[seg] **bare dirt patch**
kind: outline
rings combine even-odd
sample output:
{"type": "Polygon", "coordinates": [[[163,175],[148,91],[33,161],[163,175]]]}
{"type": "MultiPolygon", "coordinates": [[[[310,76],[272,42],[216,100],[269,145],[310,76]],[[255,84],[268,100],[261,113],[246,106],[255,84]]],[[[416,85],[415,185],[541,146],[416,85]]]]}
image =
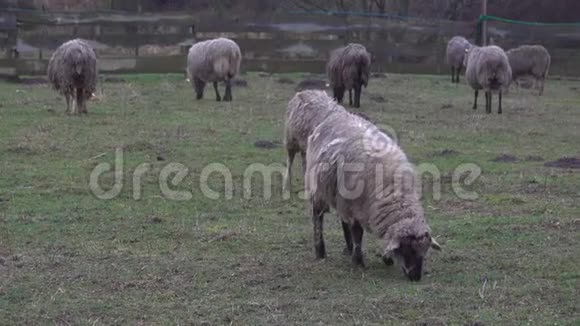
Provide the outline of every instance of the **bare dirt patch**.
{"type": "Polygon", "coordinates": [[[386,100],[382,95],[374,94],[370,94],[369,97],[371,100],[377,103],[382,103],[386,102],[386,100]]]}
{"type": "Polygon", "coordinates": [[[527,157],[526,155],[525,161],[532,162],[540,162],[544,160],[544,158],[540,156],[534,155],[528,155],[527,157]]]}
{"type": "Polygon", "coordinates": [[[237,78],[232,81],[232,84],[237,87],[248,87],[248,82],[246,80],[237,78]]]}
{"type": "Polygon", "coordinates": [[[254,145],[256,148],[267,149],[272,149],[276,148],[280,146],[280,142],[274,141],[263,140],[259,140],[255,142],[254,145]]]}
{"type": "Polygon", "coordinates": [[[496,157],[492,160],[493,162],[512,163],[518,162],[518,160],[515,156],[507,154],[503,154],[496,157]]]}
{"type": "Polygon", "coordinates": [[[559,159],[554,161],[548,162],[545,163],[544,166],[549,167],[561,168],[570,169],[580,169],[580,158],[578,157],[563,157],[559,159]]]}
{"type": "Polygon", "coordinates": [[[295,82],[291,79],[287,77],[282,77],[277,80],[277,82],[280,84],[294,84],[295,82]]]}
{"type": "Polygon", "coordinates": [[[445,157],[458,155],[459,153],[458,151],[451,149],[443,149],[442,151],[438,152],[437,152],[433,155],[436,156],[445,157]]]}

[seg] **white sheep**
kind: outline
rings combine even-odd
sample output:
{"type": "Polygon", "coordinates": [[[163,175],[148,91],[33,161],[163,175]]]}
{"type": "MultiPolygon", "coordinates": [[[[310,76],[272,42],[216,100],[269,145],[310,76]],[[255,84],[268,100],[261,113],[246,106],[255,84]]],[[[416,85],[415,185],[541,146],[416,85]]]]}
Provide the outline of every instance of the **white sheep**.
{"type": "Polygon", "coordinates": [[[323,216],[332,206],[341,220],[346,244],[345,252],[352,254],[352,259],[355,264],[363,266],[362,241],[364,230],[374,233],[384,241],[383,258],[387,261],[395,261],[411,281],[419,281],[422,274],[423,259],[430,247],[440,249],[436,241],[432,238],[430,229],[426,223],[416,188],[413,168],[398,145],[371,123],[357,116],[343,111],[332,114],[316,127],[308,141],[307,156],[307,169],[305,185],[312,205],[312,214],[316,257],[322,260],[326,255],[323,237],[323,216]]]}
{"type": "Polygon", "coordinates": [[[287,153],[287,170],[284,179],[284,190],[291,191],[291,185],[292,175],[291,170],[295,155],[299,152],[301,152],[303,172],[305,171],[306,163],[306,151],[308,138],[317,125],[329,116],[335,112],[345,110],[342,106],[338,105],[326,92],[318,90],[305,90],[295,94],[295,95],[289,102],[287,107],[284,136],[284,142],[287,153]]]}
{"type": "Polygon", "coordinates": [[[447,46],[446,53],[447,62],[451,67],[452,83],[459,83],[459,76],[461,71],[463,67],[464,57],[466,55],[466,51],[472,46],[468,40],[461,36],[455,36],[449,41],[447,46]]]}
{"type": "Polygon", "coordinates": [[[511,81],[512,73],[508,59],[504,51],[499,46],[491,45],[493,46],[480,47],[474,46],[467,50],[467,54],[464,59],[466,68],[466,79],[468,83],[475,91],[473,109],[477,109],[477,103],[478,91],[482,89],[485,91],[486,101],[486,113],[491,113],[492,99],[492,92],[497,92],[499,101],[498,108],[498,114],[502,114],[502,90],[508,88],[511,81]]]}
{"type": "Polygon", "coordinates": [[[547,78],[551,62],[551,58],[549,53],[546,48],[540,45],[522,45],[522,46],[509,50],[506,52],[512,71],[512,78],[514,81],[523,76],[532,76],[537,84],[539,83],[539,97],[543,94],[545,79],[547,78]]]}
{"type": "Polygon", "coordinates": [[[218,86],[218,81],[224,81],[226,85],[223,101],[232,101],[231,85],[231,81],[239,72],[242,57],[239,46],[232,40],[225,38],[218,38],[193,44],[189,51],[187,59],[187,76],[195,90],[198,100],[203,98],[203,94],[206,83],[212,82],[215,90],[217,101],[221,101],[221,97],[219,93],[218,86]]]}

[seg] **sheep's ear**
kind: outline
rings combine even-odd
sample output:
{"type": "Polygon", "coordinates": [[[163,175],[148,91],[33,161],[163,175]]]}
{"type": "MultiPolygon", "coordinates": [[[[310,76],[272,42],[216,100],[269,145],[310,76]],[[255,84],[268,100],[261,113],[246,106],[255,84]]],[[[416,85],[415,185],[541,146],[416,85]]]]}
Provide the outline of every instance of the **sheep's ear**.
{"type": "Polygon", "coordinates": [[[433,237],[431,237],[431,248],[432,248],[439,251],[441,250],[441,247],[433,237]]]}

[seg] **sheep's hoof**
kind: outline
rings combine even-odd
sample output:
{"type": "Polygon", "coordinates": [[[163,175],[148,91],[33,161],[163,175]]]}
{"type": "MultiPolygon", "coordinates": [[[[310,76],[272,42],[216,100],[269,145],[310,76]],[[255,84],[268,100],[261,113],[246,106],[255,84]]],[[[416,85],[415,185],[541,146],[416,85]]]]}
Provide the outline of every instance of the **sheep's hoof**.
{"type": "Polygon", "coordinates": [[[362,255],[353,255],[352,258],[352,263],[356,266],[358,266],[362,268],[365,268],[364,260],[362,255]]]}
{"type": "Polygon", "coordinates": [[[319,259],[324,259],[326,256],[325,246],[324,245],[320,245],[315,247],[316,258],[319,259]]]}
{"type": "Polygon", "coordinates": [[[392,266],[394,263],[394,262],[391,258],[387,257],[384,257],[383,255],[382,259],[383,263],[388,266],[392,266]]]}

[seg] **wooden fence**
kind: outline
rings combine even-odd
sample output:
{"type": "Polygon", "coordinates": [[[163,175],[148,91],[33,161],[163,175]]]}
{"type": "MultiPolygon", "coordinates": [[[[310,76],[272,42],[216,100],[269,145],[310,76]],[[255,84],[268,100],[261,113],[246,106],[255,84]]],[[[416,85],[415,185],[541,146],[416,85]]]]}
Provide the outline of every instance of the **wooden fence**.
{"type": "MultiPolygon", "coordinates": [[[[246,18],[233,15],[227,17],[211,16],[177,15],[79,14],[55,15],[31,13],[17,14],[19,26],[11,29],[4,43],[0,40],[0,71],[14,71],[19,74],[44,74],[48,60],[55,49],[65,41],[77,37],[88,40],[98,53],[100,71],[110,73],[146,72],[151,73],[184,72],[187,50],[192,42],[220,36],[232,38],[240,45],[243,53],[243,70],[279,72],[323,72],[329,51],[350,42],[363,43],[373,55],[373,71],[407,73],[447,73],[448,69],[445,63],[445,50],[447,41],[454,35],[463,35],[474,41],[477,27],[475,22],[458,22],[323,15],[295,15],[291,14],[246,18]]],[[[568,57],[574,59],[580,52],[580,43],[576,42],[574,46],[560,40],[550,43],[554,48],[555,57],[552,73],[566,75],[580,75],[580,67],[567,61],[568,57]]],[[[495,24],[489,35],[498,43],[521,39],[522,30],[495,24]]],[[[16,17],[14,13],[0,14],[0,17],[16,17]]],[[[14,23],[15,18],[4,18],[14,23]]],[[[0,22],[0,37],[3,31],[0,22]]]]}

